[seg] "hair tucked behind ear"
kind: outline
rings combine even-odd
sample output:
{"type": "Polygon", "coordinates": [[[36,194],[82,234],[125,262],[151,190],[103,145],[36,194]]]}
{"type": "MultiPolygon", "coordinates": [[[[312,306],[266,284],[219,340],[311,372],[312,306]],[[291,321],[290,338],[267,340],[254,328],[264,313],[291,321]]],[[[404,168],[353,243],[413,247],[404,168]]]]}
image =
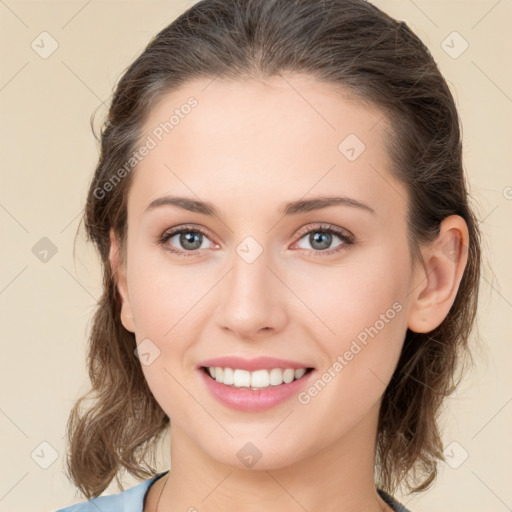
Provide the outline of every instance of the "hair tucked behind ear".
{"type": "Polygon", "coordinates": [[[444,218],[454,213],[465,219],[469,232],[468,260],[454,304],[444,322],[429,334],[417,334],[408,330],[398,365],[383,398],[379,419],[376,460],[378,485],[392,495],[399,484],[416,491],[427,489],[435,479],[438,460],[443,459],[438,417],[441,403],[456,387],[456,372],[469,354],[468,341],[476,315],[481,258],[479,225],[470,206],[462,162],[462,143],[457,110],[452,96],[429,51],[404,22],[398,22],[364,0],[204,0],[195,4],[152,39],[141,55],[127,69],[117,85],[100,138],[101,154],[90,185],[84,217],[87,234],[98,250],[103,268],[103,293],[92,322],[87,361],[92,388],[72,409],[68,424],[69,448],[67,467],[71,479],[88,499],[102,493],[122,468],[138,478],[150,477],[157,471],[144,465],[170,420],[151,395],[134,352],[136,345],[134,335],[123,328],[120,319],[120,302],[108,257],[110,245],[109,232],[113,226],[124,255],[126,227],[126,199],[133,173],[119,179],[120,172],[137,146],[145,117],[161,96],[195,78],[212,77],[236,79],[270,77],[283,73],[307,74],[351,92],[354,98],[377,106],[385,115],[389,149],[396,176],[409,190],[408,234],[411,253],[419,257],[419,247],[434,239],[444,218]],[[87,398],[91,404],[82,409],[87,398]]]}

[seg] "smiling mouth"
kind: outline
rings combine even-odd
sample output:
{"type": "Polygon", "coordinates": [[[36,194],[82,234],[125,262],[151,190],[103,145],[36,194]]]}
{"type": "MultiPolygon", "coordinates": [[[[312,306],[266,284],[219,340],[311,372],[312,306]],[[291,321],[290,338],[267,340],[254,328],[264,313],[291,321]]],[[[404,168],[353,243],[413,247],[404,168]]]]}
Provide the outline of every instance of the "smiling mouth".
{"type": "Polygon", "coordinates": [[[213,380],[230,387],[256,390],[260,390],[285,385],[300,379],[315,369],[310,367],[295,369],[289,368],[285,369],[277,368],[249,371],[235,368],[219,367],[210,367],[200,366],[201,370],[213,380]]]}

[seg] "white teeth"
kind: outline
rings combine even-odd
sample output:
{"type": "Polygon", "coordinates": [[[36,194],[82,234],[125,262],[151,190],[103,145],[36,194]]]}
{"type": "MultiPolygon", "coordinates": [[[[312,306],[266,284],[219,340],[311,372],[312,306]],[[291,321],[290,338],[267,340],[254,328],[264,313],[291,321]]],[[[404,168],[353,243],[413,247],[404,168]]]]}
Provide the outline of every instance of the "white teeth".
{"type": "Polygon", "coordinates": [[[289,383],[293,381],[294,379],[294,370],[292,369],[285,369],[283,373],[283,380],[285,383],[289,383]]]}
{"type": "Polygon", "coordinates": [[[283,381],[282,376],[282,370],[277,368],[275,368],[270,370],[269,376],[270,384],[273,385],[278,385],[282,384],[283,381]]]}
{"type": "Polygon", "coordinates": [[[304,375],[306,371],[305,367],[300,369],[296,369],[294,373],[295,380],[296,379],[300,378],[304,375]]]}
{"type": "Polygon", "coordinates": [[[233,385],[236,387],[250,387],[251,385],[251,372],[244,370],[238,369],[234,369],[233,376],[233,385]]]}
{"type": "Polygon", "coordinates": [[[234,381],[234,374],[233,369],[229,368],[224,368],[223,379],[223,383],[227,385],[233,385],[234,381]]]}
{"type": "Polygon", "coordinates": [[[251,372],[251,387],[256,387],[260,388],[264,387],[268,387],[270,384],[269,372],[266,370],[260,370],[251,372]]]}
{"type": "Polygon", "coordinates": [[[208,367],[208,371],[211,377],[223,384],[235,387],[244,387],[254,389],[260,389],[283,384],[284,383],[289,383],[302,377],[306,372],[306,368],[294,369],[288,368],[283,370],[279,368],[274,368],[269,371],[264,369],[251,372],[246,370],[217,367],[208,367]]]}

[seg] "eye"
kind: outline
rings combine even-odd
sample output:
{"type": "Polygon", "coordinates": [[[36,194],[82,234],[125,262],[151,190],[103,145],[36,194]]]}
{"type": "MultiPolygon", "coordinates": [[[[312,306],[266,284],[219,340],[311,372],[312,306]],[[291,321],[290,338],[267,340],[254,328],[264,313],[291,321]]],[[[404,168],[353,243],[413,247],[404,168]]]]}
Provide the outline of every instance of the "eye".
{"type": "Polygon", "coordinates": [[[331,225],[321,225],[307,230],[301,230],[297,236],[301,237],[299,241],[305,238],[312,248],[313,249],[309,249],[309,253],[315,255],[327,255],[340,252],[350,247],[354,242],[354,236],[339,228],[331,225]],[[332,249],[333,236],[341,240],[341,242],[332,249]]]}
{"type": "Polygon", "coordinates": [[[209,240],[206,233],[202,229],[191,226],[180,226],[164,233],[161,237],[158,242],[161,245],[167,250],[178,255],[187,257],[197,255],[198,251],[205,248],[202,243],[207,239],[209,240]],[[168,243],[175,237],[174,245],[168,243]],[[176,244],[182,247],[184,249],[177,248],[176,244]]]}
{"type": "MultiPolygon", "coordinates": [[[[320,225],[315,227],[301,230],[298,234],[300,240],[305,239],[313,249],[298,247],[307,250],[309,254],[318,255],[328,255],[340,252],[348,248],[354,244],[354,236],[333,225],[320,225]],[[342,242],[332,248],[333,236],[342,242]]],[[[200,228],[192,226],[179,226],[168,231],[163,234],[158,241],[165,249],[180,256],[188,257],[197,255],[199,251],[206,248],[203,243],[209,239],[207,233],[200,228]],[[175,239],[173,244],[168,243],[175,239]]]]}

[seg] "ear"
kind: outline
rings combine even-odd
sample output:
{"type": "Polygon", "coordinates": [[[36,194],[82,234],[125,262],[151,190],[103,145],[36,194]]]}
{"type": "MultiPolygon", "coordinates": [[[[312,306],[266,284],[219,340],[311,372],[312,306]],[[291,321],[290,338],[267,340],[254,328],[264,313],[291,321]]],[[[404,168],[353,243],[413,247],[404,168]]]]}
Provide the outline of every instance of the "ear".
{"type": "Polygon", "coordinates": [[[114,228],[110,228],[110,246],[109,259],[112,270],[121,302],[121,320],[124,327],[131,332],[135,332],[133,318],[128,293],[126,274],[126,265],[121,260],[119,249],[114,232],[114,228]]]}
{"type": "Polygon", "coordinates": [[[447,315],[455,299],[466,265],[468,256],[469,238],[467,226],[463,218],[457,215],[451,215],[441,222],[440,231],[435,241],[422,251],[424,263],[415,275],[414,283],[418,283],[413,291],[413,299],[408,318],[408,326],[410,330],[419,333],[425,333],[431,331],[440,325],[447,315]]]}

